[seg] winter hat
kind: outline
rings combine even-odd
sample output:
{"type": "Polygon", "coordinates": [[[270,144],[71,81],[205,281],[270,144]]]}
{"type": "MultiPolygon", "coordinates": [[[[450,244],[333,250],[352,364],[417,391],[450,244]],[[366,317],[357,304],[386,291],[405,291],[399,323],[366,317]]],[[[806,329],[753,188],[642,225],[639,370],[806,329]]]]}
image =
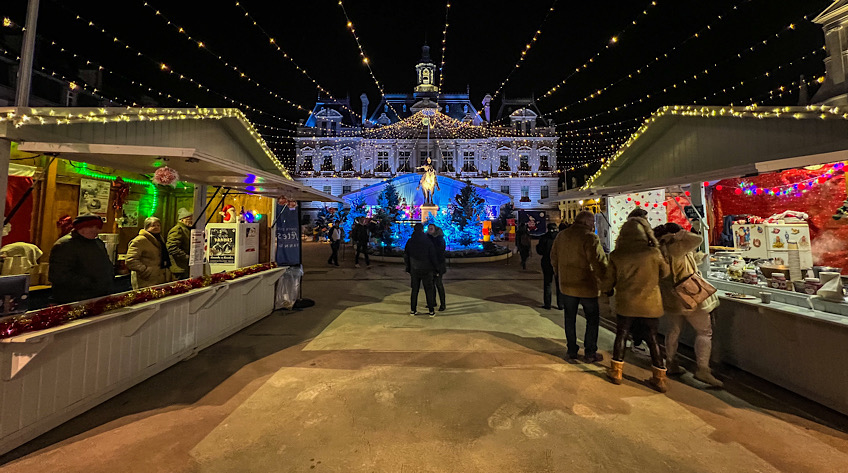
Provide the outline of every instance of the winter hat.
{"type": "Polygon", "coordinates": [[[178,220],[181,220],[188,217],[192,217],[193,216],[192,212],[185,208],[179,208],[177,212],[177,216],[178,220]]]}
{"type": "Polygon", "coordinates": [[[74,230],[79,230],[83,228],[97,226],[95,227],[102,228],[103,226],[103,222],[100,216],[88,214],[79,216],[73,220],[73,226],[74,230]]]}

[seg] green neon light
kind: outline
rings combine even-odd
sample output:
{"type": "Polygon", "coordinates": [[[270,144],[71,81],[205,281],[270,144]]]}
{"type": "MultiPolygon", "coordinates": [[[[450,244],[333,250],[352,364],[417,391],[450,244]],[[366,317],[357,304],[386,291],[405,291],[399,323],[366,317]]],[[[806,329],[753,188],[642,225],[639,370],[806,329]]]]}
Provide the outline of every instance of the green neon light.
{"type": "MultiPolygon", "coordinates": [[[[122,177],[122,180],[127,183],[134,184],[146,187],[151,198],[148,202],[150,203],[149,208],[147,206],[143,207],[140,202],[139,209],[139,213],[143,216],[152,216],[156,211],[158,204],[158,191],[155,185],[149,181],[127,178],[122,177]]],[[[77,169],[77,173],[84,176],[111,181],[115,181],[118,176],[105,174],[90,170],[87,163],[80,163],[80,167],[77,169]]]]}

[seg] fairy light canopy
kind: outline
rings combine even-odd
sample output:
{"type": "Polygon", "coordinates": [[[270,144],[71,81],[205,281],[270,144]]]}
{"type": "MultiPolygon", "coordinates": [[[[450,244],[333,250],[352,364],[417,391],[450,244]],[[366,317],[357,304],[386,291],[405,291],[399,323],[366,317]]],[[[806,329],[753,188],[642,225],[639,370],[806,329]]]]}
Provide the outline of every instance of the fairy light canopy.
{"type": "Polygon", "coordinates": [[[19,143],[18,150],[39,153],[55,153],[62,158],[144,174],[152,174],[159,166],[166,165],[176,170],[182,179],[193,183],[238,188],[250,193],[272,196],[284,195],[297,200],[341,202],[338,198],[315,190],[292,180],[287,171],[244,115],[238,109],[132,108],[7,108],[0,108],[0,137],[19,143]]]}
{"type": "Polygon", "coordinates": [[[790,107],[668,106],[658,110],[645,122],[581,189],[561,193],[545,200],[551,202],[574,200],[585,195],[608,195],[745,176],[800,167],[848,160],[848,111],[835,107],[820,106],[790,107]]]}

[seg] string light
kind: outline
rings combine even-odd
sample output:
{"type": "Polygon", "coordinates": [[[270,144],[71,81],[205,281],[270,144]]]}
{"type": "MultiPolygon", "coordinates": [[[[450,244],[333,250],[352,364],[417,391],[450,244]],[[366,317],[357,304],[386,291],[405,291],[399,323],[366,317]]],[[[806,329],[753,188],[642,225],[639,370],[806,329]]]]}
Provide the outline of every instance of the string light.
{"type": "Polygon", "coordinates": [[[747,181],[742,181],[738,187],[732,187],[726,188],[721,185],[714,186],[714,191],[722,191],[726,189],[733,192],[737,195],[755,196],[790,197],[799,197],[803,194],[814,188],[814,186],[824,184],[830,179],[840,174],[844,174],[844,163],[840,162],[835,164],[825,172],[818,176],[793,183],[784,185],[764,187],[759,187],[747,181]]]}
{"type": "MultiPolygon", "coordinates": [[[[442,45],[441,57],[439,70],[438,87],[438,93],[441,93],[443,81],[445,60],[446,56],[446,45],[447,33],[449,24],[448,20],[451,6],[450,0],[447,0],[446,4],[445,13],[445,21],[443,30],[442,45]]],[[[437,97],[437,104],[438,102],[438,95],[437,97]]]]}
{"type": "Polygon", "coordinates": [[[97,108],[74,107],[53,109],[43,108],[29,108],[30,113],[19,115],[12,111],[0,115],[0,124],[7,122],[16,127],[40,125],[63,125],[75,123],[99,123],[145,121],[161,121],[195,119],[225,119],[230,118],[238,120],[247,130],[270,160],[281,172],[284,177],[291,178],[287,170],[270,149],[257,131],[241,110],[232,108],[97,108]]]}
{"type": "MultiPolygon", "coordinates": [[[[139,205],[139,214],[143,216],[153,216],[158,206],[158,189],[153,183],[145,180],[140,180],[131,178],[121,177],[124,182],[137,185],[144,186],[151,198],[148,202],[150,204],[146,206],[139,205]]],[[[118,176],[102,173],[89,169],[87,163],[81,161],[77,166],[71,162],[77,173],[85,176],[108,181],[116,181],[118,176]]]]}
{"type": "Polygon", "coordinates": [[[628,139],[626,143],[616,152],[614,156],[602,165],[600,170],[586,182],[582,189],[586,189],[626,151],[641,137],[653,122],[667,115],[689,117],[712,118],[747,118],[768,119],[786,117],[797,119],[848,120],[848,114],[837,107],[819,106],[793,107],[775,107],[764,110],[755,105],[744,107],[690,106],[664,106],[652,114],[642,127],[628,139]]]}
{"type": "Polygon", "coordinates": [[[273,118],[280,121],[288,123],[294,126],[300,126],[297,122],[254,107],[209,88],[193,78],[177,72],[165,63],[143,53],[138,49],[130,45],[100,26],[76,13],[71,10],[62,4],[58,4],[64,9],[74,16],[74,18],[82,24],[111,38],[113,42],[123,47],[121,49],[134,53],[135,56],[144,58],[151,62],[154,66],[170,75],[189,82],[195,85],[199,89],[218,96],[222,98],[226,101],[255,113],[273,118]]]}
{"type": "Polygon", "coordinates": [[[576,68],[574,72],[569,75],[558,84],[545,93],[539,100],[548,97],[561,88],[573,77],[577,74],[589,68],[604,52],[609,50],[614,46],[618,44],[627,31],[638,24],[640,18],[648,15],[649,10],[657,5],[657,1],[651,1],[647,7],[629,24],[617,34],[613,36],[609,42],[581,65],[576,68]]]}
{"type": "Polygon", "coordinates": [[[339,0],[338,3],[345,17],[347,27],[354,38],[358,48],[363,63],[367,68],[371,77],[380,93],[382,98],[396,116],[400,116],[388,100],[386,100],[385,92],[383,87],[374,74],[370,64],[370,60],[365,53],[360,40],[355,30],[353,23],[350,18],[344,5],[343,0],[339,0]]]}
{"type": "MultiPolygon", "coordinates": [[[[591,115],[576,119],[571,120],[566,124],[576,124],[585,122],[601,116],[612,114],[629,108],[661,95],[669,93],[690,83],[687,81],[680,83],[676,83],[662,89],[655,93],[647,93],[645,96],[627,103],[622,104],[610,109],[591,115]]],[[[821,52],[821,47],[808,54],[789,62],[788,64],[784,64],[746,80],[743,80],[732,86],[722,88],[719,92],[726,92],[728,89],[733,91],[743,86],[748,82],[769,76],[776,71],[789,67],[798,61],[807,59],[813,55],[821,52]]]]}
{"type": "MultiPolygon", "coordinates": [[[[742,59],[745,55],[753,53],[777,39],[787,32],[795,31],[794,23],[791,23],[766,39],[755,42],[752,46],[746,47],[736,54],[724,60],[715,63],[710,67],[701,70],[682,80],[685,85],[689,79],[695,80],[713,72],[721,66],[729,61],[742,59]]],[[[545,115],[548,116],[562,112],[574,106],[585,103],[600,96],[611,88],[636,77],[637,77],[655,65],[660,63],[669,56],[668,52],[658,57],[647,64],[640,67],[620,78],[603,87],[598,89],[581,99],[559,108],[545,115]]],[[[806,20],[807,16],[802,17],[806,20]]]]}
{"type": "Polygon", "coordinates": [[[345,109],[349,111],[352,115],[358,119],[362,118],[356,112],[345,105],[337,99],[302,67],[285,51],[279,45],[276,41],[259,23],[240,2],[235,2],[235,6],[239,8],[243,13],[243,17],[254,26],[265,36],[268,41],[268,45],[279,53],[299,72],[315,86],[317,90],[324,94],[334,101],[338,103],[345,109]]]}
{"type": "MultiPolygon", "coordinates": [[[[520,66],[533,46],[541,35],[541,31],[547,21],[555,10],[555,7],[559,0],[554,0],[547,12],[542,22],[533,35],[522,50],[517,61],[504,80],[500,85],[492,97],[493,99],[497,98],[505,86],[509,81],[512,75],[520,66]]],[[[481,113],[479,110],[478,115],[481,113]]]]}
{"type": "Polygon", "coordinates": [[[299,111],[311,114],[310,110],[282,96],[261,84],[246,74],[244,70],[224,59],[221,55],[217,54],[210,49],[207,43],[191,36],[184,27],[179,26],[175,24],[157,9],[150,5],[149,2],[143,1],[143,6],[153,12],[155,16],[161,17],[164,22],[178,33],[198,46],[198,50],[206,53],[217,59],[219,62],[229,69],[231,69],[242,79],[262,90],[269,95],[283,102],[299,111]]]}

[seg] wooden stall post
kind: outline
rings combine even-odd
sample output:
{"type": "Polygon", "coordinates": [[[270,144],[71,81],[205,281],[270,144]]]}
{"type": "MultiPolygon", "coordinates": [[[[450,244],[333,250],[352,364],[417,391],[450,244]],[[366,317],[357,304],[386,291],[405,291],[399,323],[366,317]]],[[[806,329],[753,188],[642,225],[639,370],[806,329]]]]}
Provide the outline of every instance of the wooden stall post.
{"type": "Polygon", "coordinates": [[[39,213],[40,217],[37,230],[35,234],[34,242],[46,255],[57,239],[58,230],[55,223],[57,219],[56,208],[53,204],[56,200],[57,176],[57,172],[59,164],[59,159],[50,159],[45,157],[45,167],[41,188],[39,207],[39,213]]]}
{"type": "MultiPolygon", "coordinates": [[[[11,152],[11,141],[3,139],[4,140],[0,140],[0,192],[5,202],[8,184],[8,173],[10,164],[11,152]]],[[[0,209],[0,222],[5,221],[5,204],[0,209]]]]}

